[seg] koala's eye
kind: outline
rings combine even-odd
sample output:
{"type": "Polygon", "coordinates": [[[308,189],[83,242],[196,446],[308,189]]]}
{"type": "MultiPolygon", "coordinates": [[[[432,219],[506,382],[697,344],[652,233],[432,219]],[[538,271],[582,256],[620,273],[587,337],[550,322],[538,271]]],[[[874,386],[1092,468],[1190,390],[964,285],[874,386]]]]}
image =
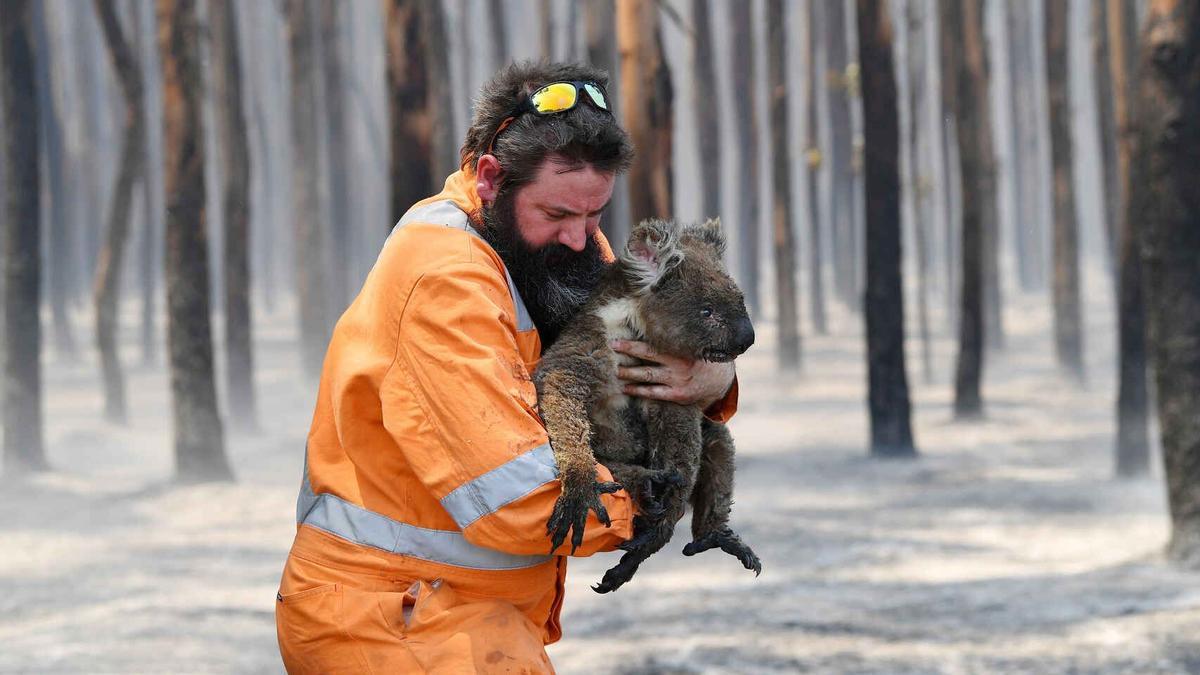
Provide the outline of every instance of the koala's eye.
{"type": "Polygon", "coordinates": [[[700,312],[703,318],[711,318],[713,314],[713,311],[711,307],[703,307],[700,312]]]}

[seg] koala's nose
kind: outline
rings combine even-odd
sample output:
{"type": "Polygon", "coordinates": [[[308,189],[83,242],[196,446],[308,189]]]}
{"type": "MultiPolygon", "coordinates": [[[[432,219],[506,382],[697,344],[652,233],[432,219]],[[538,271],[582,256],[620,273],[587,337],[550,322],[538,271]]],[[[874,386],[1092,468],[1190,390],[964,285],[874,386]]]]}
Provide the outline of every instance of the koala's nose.
{"type": "Polygon", "coordinates": [[[739,354],[744,352],[752,346],[755,340],[755,335],[752,323],[749,317],[743,317],[735,326],[735,345],[739,354]]]}

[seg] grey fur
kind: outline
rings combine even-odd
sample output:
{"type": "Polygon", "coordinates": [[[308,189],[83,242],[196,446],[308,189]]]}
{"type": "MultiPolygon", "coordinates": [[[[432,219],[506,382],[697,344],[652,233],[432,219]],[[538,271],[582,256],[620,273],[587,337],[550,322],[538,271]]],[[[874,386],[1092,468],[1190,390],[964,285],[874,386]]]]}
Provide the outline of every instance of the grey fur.
{"type": "Polygon", "coordinates": [[[698,407],[624,396],[616,367],[636,365],[636,361],[611,350],[610,338],[644,340],[659,352],[689,358],[728,362],[753,343],[753,332],[741,293],[720,262],[725,243],[718,220],[689,226],[649,219],[636,226],[622,255],[606,272],[590,299],[544,355],[534,376],[541,414],[548,430],[564,490],[548,524],[556,548],[570,534],[574,546],[580,545],[589,508],[596,511],[602,523],[609,521],[598,495],[618,489],[612,483],[596,483],[595,462],[602,462],[639,505],[634,537],[622,547],[628,552],[595,589],[599,592],[613,591],[631,578],[640,563],[667,543],[690,501],[693,506],[692,541],[684,551],[688,555],[717,546],[739,558],[747,569],[762,570],[756,555],[728,527],[734,472],[734,445],[726,427],[706,419],[698,407]]]}

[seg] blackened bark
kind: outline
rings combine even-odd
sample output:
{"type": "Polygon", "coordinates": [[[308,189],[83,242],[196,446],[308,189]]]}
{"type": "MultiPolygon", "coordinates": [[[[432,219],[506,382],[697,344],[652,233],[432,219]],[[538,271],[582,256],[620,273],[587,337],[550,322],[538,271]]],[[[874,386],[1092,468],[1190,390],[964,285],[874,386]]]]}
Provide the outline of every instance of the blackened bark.
{"type": "Polygon", "coordinates": [[[713,58],[713,39],[710,21],[709,0],[692,0],[692,22],[694,32],[691,39],[694,73],[693,104],[697,117],[696,131],[701,175],[702,201],[702,214],[704,218],[713,218],[721,216],[721,179],[720,127],[718,123],[717,82],[713,58]]]}
{"type": "MultiPolygon", "coordinates": [[[[487,9],[490,15],[490,26],[492,38],[492,53],[493,67],[498,69],[509,61],[508,50],[508,34],[506,17],[503,0],[488,0],[487,9]]],[[[610,35],[611,33],[611,21],[610,23],[610,35]]]]}
{"type": "Polygon", "coordinates": [[[1068,65],[1067,32],[1068,4],[1064,2],[1045,2],[1045,26],[1047,77],[1053,169],[1054,221],[1054,279],[1053,288],[1055,343],[1058,362],[1068,375],[1077,381],[1082,381],[1085,375],[1083,354],[1082,313],[1080,302],[1080,277],[1078,257],[1078,230],[1073,183],[1073,158],[1068,91],[1068,65]]]}
{"type": "Polygon", "coordinates": [[[136,180],[143,172],[142,164],[145,152],[143,126],[143,94],[141,69],[121,27],[113,0],[95,0],[94,4],[104,33],[112,63],[125,99],[123,144],[108,215],[107,237],[97,262],[94,293],[96,342],[100,356],[105,390],[105,416],[109,421],[124,424],[127,418],[125,387],[116,341],[120,278],[132,212],[133,192],[136,180]]]}
{"type": "Polygon", "coordinates": [[[1137,22],[1134,0],[1108,0],[1106,8],[1117,137],[1117,171],[1120,208],[1118,212],[1118,329],[1119,385],[1117,403],[1116,474],[1123,477],[1144,475],[1150,471],[1150,453],[1148,421],[1146,322],[1141,263],[1138,238],[1140,215],[1131,210],[1133,191],[1143,189],[1141,181],[1133,181],[1132,166],[1135,136],[1134,101],[1137,95],[1134,77],[1137,66],[1137,22]]]}
{"type": "Polygon", "coordinates": [[[905,362],[903,297],[901,277],[900,190],[899,165],[899,124],[892,50],[892,29],[885,0],[857,0],[858,46],[863,78],[864,148],[864,170],[866,185],[866,292],[865,308],[869,379],[869,404],[872,434],[871,455],[886,457],[908,457],[916,454],[911,431],[909,394],[905,362]]]}
{"type": "Polygon", "coordinates": [[[617,0],[617,29],[621,76],[621,97],[625,126],[638,153],[628,174],[631,220],[637,222],[650,217],[669,218],[673,210],[672,153],[673,131],[673,86],[663,47],[659,16],[659,5],[653,0],[617,0]]]}
{"type": "Polygon", "coordinates": [[[951,34],[960,35],[962,52],[956,62],[954,103],[962,181],[961,286],[959,320],[959,350],[955,381],[955,418],[970,419],[982,416],[983,408],[980,390],[983,366],[984,254],[987,200],[988,144],[990,133],[984,111],[988,104],[985,69],[982,0],[966,0],[961,3],[945,3],[954,7],[946,9],[945,17],[950,23],[951,34]]]}
{"type": "Polygon", "coordinates": [[[767,0],[767,63],[771,138],[772,190],[773,198],[772,223],[779,343],[779,366],[786,372],[800,369],[801,351],[795,268],[795,240],[792,209],[787,106],[785,18],[782,0],[767,0]]]}
{"type": "Polygon", "coordinates": [[[817,37],[823,23],[821,15],[822,2],[812,2],[808,4],[807,58],[807,75],[805,83],[805,99],[808,110],[806,134],[807,191],[809,238],[809,287],[808,292],[814,331],[822,335],[827,333],[822,252],[822,230],[819,182],[823,156],[820,148],[819,127],[819,97],[818,84],[821,80],[819,61],[820,42],[817,37]]]}
{"type": "MultiPolygon", "coordinates": [[[[623,115],[620,97],[620,84],[618,80],[615,5],[614,0],[586,0],[583,6],[587,59],[590,64],[606,71],[610,77],[607,91],[610,108],[619,119],[623,115]]],[[[618,176],[614,189],[610,208],[601,221],[601,228],[611,242],[623,242],[627,239],[630,227],[628,212],[629,187],[624,176],[618,176]]]]}
{"type": "Polygon", "coordinates": [[[539,31],[541,43],[541,55],[543,59],[549,60],[553,60],[554,56],[553,29],[553,20],[551,0],[539,0],[538,9],[539,31]]]}
{"type": "MultiPolygon", "coordinates": [[[[155,365],[158,359],[159,339],[156,328],[157,286],[161,259],[163,205],[161,187],[161,159],[156,155],[158,135],[162,130],[156,126],[147,124],[143,128],[146,154],[142,161],[141,187],[144,231],[142,236],[139,259],[142,362],[149,367],[155,365]]],[[[143,118],[156,119],[157,115],[146,117],[149,111],[158,109],[154,93],[160,85],[158,62],[156,57],[154,7],[150,4],[135,8],[133,14],[133,42],[143,66],[143,118]],[[147,13],[149,20],[143,21],[143,12],[147,13]]]]}
{"type": "Polygon", "coordinates": [[[459,145],[453,129],[453,116],[447,113],[454,107],[454,99],[452,95],[448,43],[445,14],[442,2],[421,2],[421,30],[425,33],[424,47],[425,51],[424,60],[428,73],[431,137],[432,165],[435,179],[434,192],[439,190],[445,178],[459,168],[459,145]]]}
{"type": "Polygon", "coordinates": [[[432,154],[432,130],[428,74],[425,61],[427,37],[422,30],[420,1],[416,0],[392,0],[387,6],[386,29],[388,99],[391,148],[391,213],[388,225],[388,231],[414,203],[432,194],[435,188],[432,154]]]}
{"type": "Polygon", "coordinates": [[[4,188],[4,322],[5,326],[3,404],[4,430],[4,470],[9,476],[47,469],[43,440],[42,382],[40,364],[40,203],[39,107],[35,87],[35,56],[31,47],[32,11],[29,0],[9,0],[0,4],[0,100],[3,138],[4,188]]]}
{"type": "Polygon", "coordinates": [[[199,52],[200,29],[194,0],[158,0],[159,45],[164,81],[164,149],[167,202],[165,261],[168,303],[168,338],[173,400],[176,470],[177,479],[186,482],[233,479],[225,453],[222,424],[218,412],[213,367],[205,209],[204,152],[201,109],[202,87],[199,52]]]}
{"type": "Polygon", "coordinates": [[[229,399],[228,406],[231,424],[242,429],[254,429],[257,423],[252,337],[250,247],[250,205],[251,163],[246,113],[242,95],[242,59],[238,39],[239,33],[235,8],[230,0],[210,0],[209,9],[214,42],[213,59],[217,120],[220,137],[224,239],[226,382],[229,399]]]}
{"type": "MultiPolygon", "coordinates": [[[[759,265],[760,255],[759,153],[757,118],[757,96],[744,96],[734,107],[737,145],[739,149],[738,191],[739,195],[739,209],[737,227],[741,234],[738,239],[740,286],[744,292],[750,312],[759,317],[762,305],[759,289],[760,282],[759,265]]],[[[740,91],[755,91],[756,73],[753,49],[733,49],[733,80],[740,91]]],[[[731,5],[734,44],[750,45],[755,43],[752,19],[752,4],[747,2],[738,2],[731,5]]]]}
{"type": "Polygon", "coordinates": [[[1200,344],[1200,210],[1197,188],[1200,183],[1200,4],[1187,0],[1154,0],[1141,32],[1136,119],[1140,130],[1136,145],[1133,172],[1139,186],[1131,195],[1131,213],[1138,213],[1143,225],[1143,256],[1150,341],[1156,376],[1158,414],[1172,528],[1168,557],[1192,569],[1200,569],[1200,344]]]}
{"type": "Polygon", "coordinates": [[[1016,226],[1015,237],[1017,270],[1021,288],[1026,291],[1042,288],[1045,282],[1043,252],[1041,244],[1041,225],[1038,137],[1039,124],[1033,70],[1031,13],[1030,2],[1003,2],[1008,36],[1008,63],[1011,91],[1009,99],[1012,130],[1014,167],[1013,196],[1016,226]]]}
{"type": "Polygon", "coordinates": [[[324,241],[319,192],[318,136],[323,132],[319,125],[317,90],[318,63],[315,58],[316,21],[314,0],[289,0],[287,17],[291,83],[292,149],[292,195],[295,232],[296,279],[302,366],[306,376],[315,380],[319,375],[331,324],[326,264],[323,248],[324,241]]]}

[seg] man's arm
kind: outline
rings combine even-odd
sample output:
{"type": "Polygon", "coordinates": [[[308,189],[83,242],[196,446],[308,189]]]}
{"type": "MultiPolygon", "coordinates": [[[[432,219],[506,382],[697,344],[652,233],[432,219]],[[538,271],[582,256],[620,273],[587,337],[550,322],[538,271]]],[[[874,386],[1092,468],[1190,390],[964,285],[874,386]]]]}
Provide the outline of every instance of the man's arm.
{"type": "MultiPolygon", "coordinates": [[[[413,439],[395,438],[401,449],[417,446],[422,450],[404,454],[417,476],[441,502],[473,544],[516,554],[543,554],[551,551],[547,523],[561,490],[548,439],[536,411],[536,392],[517,346],[511,298],[503,274],[486,263],[462,263],[425,275],[416,283],[401,319],[396,357],[381,386],[383,425],[389,427],[389,401],[401,397],[414,397],[428,426],[428,442],[413,444],[413,439]]],[[[625,491],[601,497],[613,524],[607,528],[591,514],[577,556],[612,549],[631,535],[632,501],[625,491]]],[[[597,464],[597,481],[612,481],[610,472],[597,464]]],[[[554,552],[568,554],[569,542],[554,552]]]]}

